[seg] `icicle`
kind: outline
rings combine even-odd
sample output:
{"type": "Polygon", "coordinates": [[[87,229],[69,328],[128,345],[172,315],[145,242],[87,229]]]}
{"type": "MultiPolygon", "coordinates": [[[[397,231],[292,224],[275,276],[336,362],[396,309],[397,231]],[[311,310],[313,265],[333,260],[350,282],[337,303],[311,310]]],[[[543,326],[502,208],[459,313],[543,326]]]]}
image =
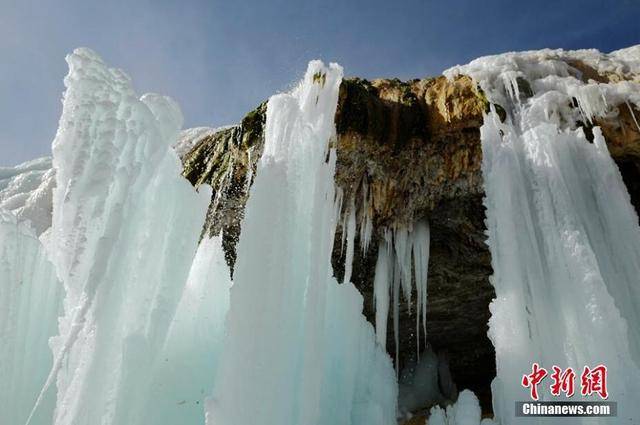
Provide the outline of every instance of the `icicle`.
{"type": "Polygon", "coordinates": [[[414,277],[418,296],[416,318],[416,335],[418,339],[418,352],[420,346],[419,342],[420,326],[420,321],[422,321],[425,339],[426,341],[426,322],[427,300],[427,277],[429,260],[430,238],[430,231],[428,222],[424,221],[420,221],[415,225],[413,235],[414,277]]]}
{"type": "Polygon", "coordinates": [[[502,73],[503,85],[505,90],[511,99],[515,102],[520,103],[520,95],[517,80],[517,75],[514,73],[502,73]]]}
{"type": "Polygon", "coordinates": [[[393,274],[393,264],[394,258],[391,246],[389,232],[385,231],[385,237],[380,243],[378,249],[378,253],[375,270],[374,283],[375,314],[376,336],[378,343],[386,350],[387,332],[387,323],[389,311],[390,295],[390,291],[393,274]]]}
{"type": "Polygon", "coordinates": [[[418,355],[419,357],[420,337],[420,323],[422,322],[424,336],[426,340],[427,277],[429,254],[429,227],[427,221],[418,221],[410,232],[406,227],[401,227],[391,231],[387,229],[384,234],[384,240],[379,244],[374,281],[374,294],[376,298],[376,332],[381,345],[386,346],[382,341],[386,341],[386,326],[389,309],[389,301],[393,302],[393,311],[394,335],[398,345],[399,333],[398,325],[399,319],[400,287],[411,310],[411,297],[413,281],[415,282],[417,295],[416,322],[416,332],[418,355]],[[393,284],[391,300],[388,296],[391,282],[393,284]]]}
{"type": "MultiPolygon", "coordinates": [[[[640,273],[640,231],[638,219],[621,176],[609,153],[600,127],[593,128],[593,143],[588,143],[577,121],[590,122],[605,115],[611,108],[637,99],[639,84],[628,81],[586,84],[566,73],[567,62],[579,59],[598,69],[598,63],[606,62],[620,68],[628,65],[622,57],[589,52],[542,51],[511,54],[482,58],[456,70],[474,78],[494,98],[509,99],[510,88],[494,84],[521,71],[537,89],[530,102],[514,110],[514,99],[503,106],[514,111],[510,120],[501,124],[493,110],[481,126],[482,160],[488,241],[494,273],[491,280],[497,294],[490,307],[489,335],[495,347],[497,375],[492,385],[493,405],[497,422],[506,425],[520,423],[513,409],[514,402],[529,398],[528,389],[522,387],[519,377],[531,370],[532,361],[542,361],[547,368],[554,364],[579,370],[599,364],[607,365],[609,398],[618,402],[618,417],[605,423],[636,423],[640,418],[640,409],[636,394],[640,393],[640,320],[638,277],[640,273]],[[564,119],[551,120],[544,110],[555,111],[564,119]],[[578,114],[571,105],[572,98],[577,99],[578,114]]],[[[547,386],[539,388],[541,399],[554,399],[547,386]]],[[[576,418],[576,423],[587,424],[593,420],[576,418]]],[[[466,409],[477,418],[474,409],[466,409]]]]}
{"type": "MultiPolygon", "coordinates": [[[[342,212],[341,229],[341,246],[340,253],[342,254],[344,251],[345,245],[347,238],[347,224],[349,211],[346,209],[342,212]]],[[[343,200],[341,197],[341,207],[342,205],[343,200]]]]}
{"type": "Polygon", "coordinates": [[[396,266],[399,272],[398,276],[402,289],[404,298],[408,305],[410,311],[411,309],[412,278],[411,257],[411,245],[412,239],[408,230],[405,226],[394,230],[394,245],[396,262],[396,266]]]}
{"type": "Polygon", "coordinates": [[[370,244],[373,228],[371,213],[371,195],[367,181],[364,178],[362,188],[363,198],[362,203],[360,223],[360,245],[364,256],[367,252],[370,244]]]}
{"type": "Polygon", "coordinates": [[[396,375],[399,376],[399,368],[400,370],[399,361],[399,306],[401,272],[396,262],[393,272],[393,324],[394,328],[395,350],[395,355],[396,375]]]}
{"type": "Polygon", "coordinates": [[[346,225],[347,243],[347,247],[344,266],[345,268],[343,283],[351,281],[354,253],[355,236],[356,232],[356,220],[355,205],[352,197],[348,209],[347,221],[346,225]]]}

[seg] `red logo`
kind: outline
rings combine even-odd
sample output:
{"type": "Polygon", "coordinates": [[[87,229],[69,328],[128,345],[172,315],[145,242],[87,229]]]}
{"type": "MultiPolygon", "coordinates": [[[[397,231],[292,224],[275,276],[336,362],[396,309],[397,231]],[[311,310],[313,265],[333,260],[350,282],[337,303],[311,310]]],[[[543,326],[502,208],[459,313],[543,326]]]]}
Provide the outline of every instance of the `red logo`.
{"type": "MultiPolygon", "coordinates": [[[[581,395],[588,396],[595,394],[599,395],[603,399],[608,399],[607,384],[607,369],[605,365],[600,364],[593,368],[585,366],[580,378],[581,390],[581,395]]],[[[551,395],[557,397],[564,393],[569,398],[573,396],[575,392],[575,384],[576,374],[574,370],[570,367],[564,370],[560,367],[553,365],[553,372],[550,376],[552,381],[550,388],[551,395]]],[[[540,367],[538,363],[532,363],[532,370],[530,374],[523,375],[521,383],[523,387],[530,389],[530,396],[534,401],[539,399],[538,387],[547,376],[548,372],[545,368],[540,367]]]]}
{"type": "Polygon", "coordinates": [[[537,385],[541,383],[543,379],[547,376],[547,372],[544,368],[540,368],[537,363],[533,363],[532,368],[532,373],[528,375],[524,375],[522,379],[522,385],[526,388],[530,388],[531,392],[531,398],[534,400],[538,400],[538,392],[537,385]]]}
{"type": "Polygon", "coordinates": [[[585,365],[581,378],[581,395],[587,396],[596,393],[603,399],[608,399],[607,384],[607,367],[601,364],[592,369],[591,369],[585,365]]]}
{"type": "Polygon", "coordinates": [[[558,396],[562,393],[565,393],[567,397],[572,397],[574,394],[574,383],[576,375],[572,368],[568,368],[564,371],[559,367],[554,365],[553,368],[554,371],[551,375],[553,382],[550,388],[552,396],[558,396]]]}

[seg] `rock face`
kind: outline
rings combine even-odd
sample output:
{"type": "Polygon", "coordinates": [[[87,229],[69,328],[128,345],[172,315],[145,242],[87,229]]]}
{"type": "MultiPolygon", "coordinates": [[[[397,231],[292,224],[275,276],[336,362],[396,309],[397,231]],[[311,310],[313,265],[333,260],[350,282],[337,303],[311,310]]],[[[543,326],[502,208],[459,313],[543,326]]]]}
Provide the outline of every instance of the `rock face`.
{"type": "MultiPolygon", "coordinates": [[[[484,243],[480,132],[486,100],[467,76],[450,81],[440,77],[403,83],[397,80],[344,80],[342,88],[336,122],[338,138],[336,182],[345,191],[345,200],[354,197],[357,210],[363,208],[364,189],[368,187],[375,231],[371,248],[366,256],[356,256],[352,280],[365,296],[365,315],[373,322],[374,315],[373,292],[373,276],[378,238],[382,229],[399,225],[406,225],[423,218],[429,219],[431,231],[431,250],[428,285],[427,328],[428,341],[436,352],[446,353],[454,380],[460,388],[469,388],[483,396],[489,407],[488,385],[495,374],[494,350],[486,335],[489,316],[488,305],[495,294],[488,280],[491,271],[489,250],[484,243]]],[[[400,306],[400,369],[416,353],[415,316],[403,302],[400,306]]],[[[389,328],[387,346],[390,353],[396,352],[393,331],[389,328]]],[[[334,268],[340,278],[343,262],[337,254],[334,258],[334,268]]]]}
{"type": "MultiPolygon", "coordinates": [[[[469,77],[461,76],[451,80],[441,77],[408,81],[345,79],[341,86],[337,113],[335,118],[337,133],[337,164],[335,181],[344,193],[345,207],[353,202],[358,220],[367,213],[372,219],[374,231],[369,249],[363,254],[357,237],[352,279],[365,298],[364,314],[374,324],[373,279],[378,243],[385,228],[408,225],[419,219],[428,219],[431,230],[431,252],[428,277],[427,336],[432,349],[448,359],[451,374],[459,389],[468,388],[477,393],[485,413],[491,411],[490,384],[495,374],[495,353],[487,334],[490,302],[495,295],[489,279],[492,272],[490,254],[485,242],[480,133],[484,113],[489,107],[486,98],[469,77]]],[[[262,151],[266,106],[264,102],[237,126],[203,137],[184,157],[184,175],[197,187],[205,182],[215,188],[203,232],[213,235],[222,232],[227,262],[233,267],[243,211],[257,161],[262,151]]],[[[636,209],[640,206],[640,132],[628,105],[618,105],[618,117],[594,123],[601,126],[613,157],[620,169],[636,209]]],[[[400,307],[400,369],[424,346],[416,347],[416,307],[402,303],[400,307]]],[[[333,261],[335,274],[340,281],[344,272],[344,256],[340,244],[335,243],[333,261]]],[[[581,63],[573,65],[587,78],[611,79],[616,76],[605,76],[581,63]]],[[[395,354],[394,334],[389,324],[387,347],[393,358],[395,354]]],[[[519,88],[524,93],[531,89],[526,81],[518,81],[519,88]]],[[[341,239],[342,228],[338,228],[337,241],[341,239]]],[[[497,111],[504,114],[500,105],[494,105],[497,111]]],[[[639,119],[640,111],[633,111],[639,119]]]]}
{"type": "Polygon", "coordinates": [[[225,257],[232,271],[236,256],[235,247],[239,237],[241,220],[243,216],[249,188],[252,183],[257,161],[261,156],[264,143],[264,129],[266,106],[266,101],[246,116],[238,126],[234,126],[204,137],[183,157],[184,170],[183,174],[196,188],[205,183],[213,188],[211,201],[202,233],[212,236],[222,233],[222,241],[225,252],[225,257]]]}

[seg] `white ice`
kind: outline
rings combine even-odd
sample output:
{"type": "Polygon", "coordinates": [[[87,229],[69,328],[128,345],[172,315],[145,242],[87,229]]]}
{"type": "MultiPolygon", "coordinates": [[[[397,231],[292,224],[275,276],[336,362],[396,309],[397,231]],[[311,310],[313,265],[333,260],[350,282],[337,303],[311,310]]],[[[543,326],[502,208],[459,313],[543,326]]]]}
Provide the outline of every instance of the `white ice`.
{"type": "Polygon", "coordinates": [[[396,365],[399,357],[399,317],[400,287],[407,303],[411,307],[411,296],[414,284],[417,295],[416,323],[417,355],[419,356],[420,342],[420,334],[426,339],[427,277],[429,258],[430,232],[428,222],[422,220],[415,223],[411,228],[401,227],[391,230],[385,230],[384,235],[379,244],[374,281],[374,293],[376,313],[376,332],[378,341],[382,347],[386,346],[388,314],[391,305],[393,309],[393,322],[396,352],[396,365]]]}
{"type": "Polygon", "coordinates": [[[431,409],[428,424],[431,425],[498,425],[492,419],[481,419],[481,411],[477,397],[469,389],[461,392],[455,404],[448,406],[444,409],[436,406],[431,409]]]}
{"type": "Polygon", "coordinates": [[[188,153],[201,141],[206,137],[211,136],[220,131],[233,127],[234,126],[223,126],[215,128],[207,127],[199,127],[189,128],[181,131],[178,135],[177,141],[173,145],[174,149],[180,158],[182,158],[188,153]]]}
{"type": "MultiPolygon", "coordinates": [[[[491,280],[496,290],[496,298],[492,303],[489,335],[496,349],[497,376],[492,385],[494,410],[503,425],[514,423],[548,423],[543,419],[514,419],[514,400],[530,400],[529,392],[519,384],[523,374],[530,373],[534,361],[550,370],[553,365],[574,368],[578,376],[576,384],[580,390],[580,374],[585,366],[593,367],[602,363],[608,367],[609,399],[618,403],[618,418],[564,419],[563,423],[605,424],[634,423],[640,420],[640,405],[636,402],[640,389],[640,286],[640,234],[638,220],[619,172],[609,153],[600,128],[593,128],[594,140],[590,144],[577,122],[615,114],[618,108],[639,103],[640,83],[627,81],[604,84],[580,81],[566,61],[580,57],[603,70],[616,69],[623,73],[632,71],[637,55],[628,59],[623,51],[608,56],[592,51],[541,51],[482,58],[450,72],[468,74],[478,81],[490,100],[500,103],[510,113],[504,124],[493,111],[487,116],[481,130],[488,233],[494,274],[491,280]],[[526,78],[533,90],[533,98],[510,98],[505,80],[515,82],[515,76],[526,78]],[[572,96],[578,100],[578,107],[572,107],[572,96]]],[[[542,400],[552,400],[548,381],[539,388],[542,400]]]]}
{"type": "MultiPolygon", "coordinates": [[[[0,390],[0,424],[24,424],[49,373],[52,362],[52,355],[48,344],[49,338],[57,333],[57,319],[62,309],[63,287],[56,277],[53,265],[48,261],[43,247],[29,224],[22,222],[11,212],[0,209],[0,390]]],[[[55,391],[49,391],[43,400],[41,410],[34,418],[34,423],[43,424],[51,424],[50,418],[55,402],[55,391]]]]}
{"type": "MultiPolygon", "coordinates": [[[[78,49],[67,57],[69,72],[65,79],[66,88],[60,125],[53,146],[53,164],[56,175],[56,186],[53,193],[53,217],[47,248],[65,290],[64,310],[59,322],[59,335],[51,341],[54,361],[42,395],[55,385],[57,400],[52,422],[59,425],[96,423],[105,424],[147,424],[148,405],[146,398],[175,311],[183,291],[196,249],[197,240],[210,196],[205,189],[198,193],[180,175],[180,163],[171,146],[183,121],[177,105],[168,98],[157,95],[136,96],[124,72],[108,68],[96,54],[87,49],[78,49]]],[[[46,407],[42,399],[34,405],[34,420],[46,407]]]]}
{"type": "Polygon", "coordinates": [[[332,424],[370,425],[395,423],[397,388],[391,362],[385,351],[376,344],[373,330],[362,314],[362,297],[351,283],[338,284],[332,276],[330,260],[340,204],[333,182],[336,154],[328,145],[335,136],[334,117],[343,70],[337,65],[324,66],[319,60],[310,63],[303,81],[290,93],[273,96],[268,102],[264,150],[248,200],[239,243],[227,324],[227,333],[212,396],[207,405],[207,424],[244,425],[258,421],[263,425],[332,424]]]}
{"type": "Polygon", "coordinates": [[[0,208],[11,212],[22,222],[28,222],[38,236],[51,226],[51,218],[52,192],[55,185],[55,177],[51,162],[51,158],[43,157],[23,163],[14,167],[0,167],[0,208]]]}
{"type": "Polygon", "coordinates": [[[229,290],[231,286],[230,271],[226,263],[220,236],[206,238],[201,241],[191,267],[187,281],[167,335],[166,341],[159,355],[153,373],[154,377],[146,395],[145,414],[145,423],[154,424],[173,424],[196,425],[205,423],[204,402],[212,390],[223,340],[225,317],[229,307],[229,290]]]}
{"type": "MultiPolygon", "coordinates": [[[[307,425],[342,424],[395,424],[398,387],[390,358],[385,351],[388,314],[391,307],[397,344],[400,291],[407,302],[417,293],[416,335],[425,337],[430,228],[426,222],[387,230],[379,246],[374,286],[377,336],[362,315],[363,297],[349,281],[357,234],[365,252],[372,235],[368,188],[363,189],[362,210],[349,209],[343,226],[348,262],[343,285],[334,280],[330,259],[343,199],[334,184],[336,153],[330,143],[335,136],[334,119],[342,68],[311,61],[303,82],[291,92],[272,97],[268,102],[265,145],[245,211],[233,286],[218,236],[197,242],[211,193],[204,189],[198,193],[180,176],[181,165],[172,144],[181,154],[209,129],[198,129],[178,135],[183,120],[175,102],[160,95],[136,96],[125,73],[107,67],[95,53],[81,48],[70,55],[62,115],[53,148],[52,169],[46,159],[0,170],[0,381],[0,423],[26,423],[48,425],[224,424],[307,425]]],[[[497,376],[493,384],[494,409],[501,425],[513,424],[514,402],[529,397],[519,381],[534,359],[542,364],[576,368],[604,363],[608,366],[610,399],[618,402],[618,420],[590,419],[589,424],[640,420],[640,408],[635,399],[640,392],[640,288],[640,229],[628,195],[598,127],[590,144],[577,122],[591,122],[640,104],[640,85],[634,81],[584,82],[567,61],[577,58],[603,72],[638,73],[639,49],[631,48],[605,55],[592,51],[545,51],[487,57],[449,71],[447,75],[468,74],[480,84],[490,101],[504,106],[509,116],[503,124],[493,112],[487,115],[481,131],[489,240],[497,299],[491,304],[490,336],[496,348],[497,376]],[[523,96],[518,78],[529,81],[534,96],[523,96]]],[[[480,404],[472,393],[463,390],[454,406],[433,409],[429,425],[479,425],[480,404]]],[[[425,354],[418,378],[433,383],[433,359],[425,354]]],[[[423,395],[435,387],[421,385],[412,395],[423,395]]],[[[542,398],[551,398],[541,386],[542,398]]]]}

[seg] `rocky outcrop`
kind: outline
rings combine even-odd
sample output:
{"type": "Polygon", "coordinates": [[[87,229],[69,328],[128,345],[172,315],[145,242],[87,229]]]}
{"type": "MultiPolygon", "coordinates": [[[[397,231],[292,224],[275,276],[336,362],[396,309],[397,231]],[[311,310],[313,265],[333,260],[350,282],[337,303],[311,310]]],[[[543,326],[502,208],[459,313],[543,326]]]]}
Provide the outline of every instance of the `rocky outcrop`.
{"type": "MultiPolygon", "coordinates": [[[[491,271],[489,250],[484,243],[480,135],[479,130],[487,104],[485,98],[468,77],[461,77],[452,81],[439,77],[408,82],[393,80],[344,80],[335,121],[338,135],[336,182],[345,191],[345,199],[354,198],[357,210],[365,208],[363,190],[369,189],[374,229],[406,225],[423,218],[429,219],[431,231],[431,253],[429,269],[427,324],[428,340],[434,350],[446,353],[454,379],[460,388],[472,388],[489,405],[488,384],[495,374],[493,347],[487,337],[488,305],[495,294],[488,280],[491,271]]],[[[367,255],[355,257],[353,281],[365,296],[365,314],[373,323],[373,273],[376,256],[376,237],[381,235],[374,232],[374,241],[367,255]]],[[[416,353],[415,310],[404,303],[400,307],[400,369],[416,353]]],[[[393,332],[389,328],[387,346],[391,354],[396,351],[393,332]]],[[[343,261],[335,254],[334,268],[340,278],[343,261]]]]}
{"type": "Polygon", "coordinates": [[[266,102],[244,117],[240,125],[227,128],[199,140],[191,150],[182,158],[184,167],[183,175],[197,188],[206,183],[212,187],[212,197],[202,232],[211,236],[221,234],[226,259],[232,271],[236,256],[235,248],[240,232],[240,222],[243,216],[249,188],[253,179],[257,161],[261,155],[264,142],[264,130],[266,107],[266,102]]]}
{"type": "MultiPolygon", "coordinates": [[[[492,274],[490,254],[485,241],[480,132],[484,112],[490,107],[484,95],[469,77],[459,76],[452,80],[441,77],[408,81],[345,79],[341,85],[337,113],[335,118],[337,133],[337,164],[335,181],[344,193],[344,206],[354,204],[357,218],[367,214],[372,218],[374,231],[370,248],[362,254],[357,238],[352,280],[365,297],[364,315],[374,323],[373,278],[378,242],[385,228],[408,225],[419,219],[428,219],[431,230],[431,254],[429,268],[427,328],[428,342],[435,351],[448,358],[450,370],[459,389],[468,388],[477,393],[485,412],[490,411],[490,383],[495,375],[494,349],[487,336],[488,307],[495,294],[488,277],[492,274]]],[[[266,106],[264,102],[239,125],[202,138],[184,158],[184,174],[196,187],[204,183],[212,185],[214,191],[203,233],[222,234],[227,260],[232,267],[244,206],[257,162],[262,150],[266,106]]],[[[633,116],[640,119],[640,112],[632,110],[625,104],[616,106],[619,114],[593,123],[601,126],[613,157],[620,169],[636,209],[640,204],[640,132],[633,116]]],[[[400,369],[419,349],[415,336],[415,310],[403,303],[400,310],[400,369]]],[[[333,260],[335,274],[340,281],[344,272],[344,255],[339,244],[335,246],[333,260]]],[[[583,63],[572,64],[584,78],[610,80],[613,76],[601,75],[583,63]]],[[[387,347],[390,353],[395,353],[393,331],[389,329],[387,347]]],[[[525,80],[517,82],[524,97],[531,88],[525,80]]],[[[503,120],[506,113],[500,105],[493,105],[503,120]]],[[[342,229],[338,228],[336,240],[340,240],[342,229]]]]}

